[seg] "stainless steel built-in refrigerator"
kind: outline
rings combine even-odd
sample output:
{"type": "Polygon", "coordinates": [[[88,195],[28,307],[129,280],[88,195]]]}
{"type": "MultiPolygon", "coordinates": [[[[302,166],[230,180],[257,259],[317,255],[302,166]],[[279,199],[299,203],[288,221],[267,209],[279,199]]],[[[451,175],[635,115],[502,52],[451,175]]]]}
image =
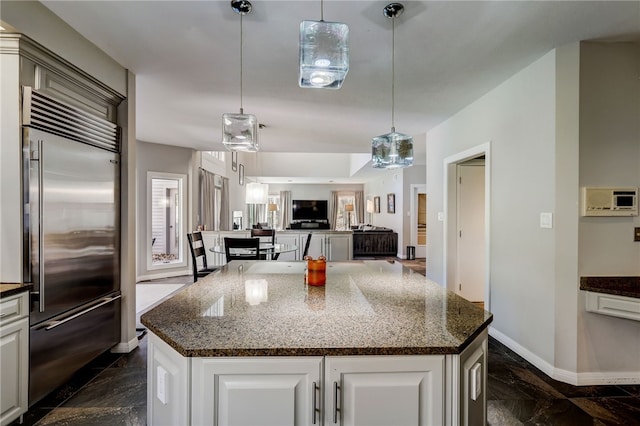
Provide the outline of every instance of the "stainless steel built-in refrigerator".
{"type": "Polygon", "coordinates": [[[120,133],[115,124],[25,87],[23,91],[23,178],[24,200],[24,281],[33,283],[30,318],[30,356],[29,405],[33,404],[65,382],[80,368],[117,343],[120,338],[119,222],[120,176],[119,157],[120,133]]]}

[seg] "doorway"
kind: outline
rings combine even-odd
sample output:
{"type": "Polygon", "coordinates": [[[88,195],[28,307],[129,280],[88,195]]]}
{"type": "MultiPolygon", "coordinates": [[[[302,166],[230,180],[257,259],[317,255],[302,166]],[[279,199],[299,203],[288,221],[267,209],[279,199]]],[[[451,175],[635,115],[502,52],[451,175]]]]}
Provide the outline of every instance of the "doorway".
{"type": "Polygon", "coordinates": [[[484,303],[484,253],[485,249],[484,242],[484,179],[485,167],[484,156],[457,164],[457,182],[456,217],[457,234],[456,273],[455,281],[458,285],[457,293],[469,301],[480,303],[484,303]]]}
{"type": "Polygon", "coordinates": [[[486,143],[444,159],[445,206],[444,259],[444,280],[448,289],[470,301],[479,303],[488,311],[490,303],[490,234],[489,230],[490,218],[490,144],[486,143]]]}
{"type": "Polygon", "coordinates": [[[426,185],[422,184],[411,184],[411,199],[410,204],[411,212],[411,222],[410,245],[415,246],[415,254],[416,258],[426,258],[427,246],[427,229],[426,216],[427,204],[426,185]]]}

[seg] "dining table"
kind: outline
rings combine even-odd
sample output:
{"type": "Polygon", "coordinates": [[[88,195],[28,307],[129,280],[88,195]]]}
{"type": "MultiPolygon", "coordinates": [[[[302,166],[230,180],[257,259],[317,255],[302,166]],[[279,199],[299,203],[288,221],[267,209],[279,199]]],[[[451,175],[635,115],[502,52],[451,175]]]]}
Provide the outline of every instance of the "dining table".
{"type": "MultiPolygon", "coordinates": [[[[292,252],[298,250],[298,246],[294,244],[280,243],[273,243],[265,241],[261,241],[259,247],[260,257],[266,259],[277,260],[279,255],[283,253],[292,252]]],[[[218,254],[226,254],[224,243],[212,245],[209,250],[218,254]]],[[[238,253],[246,252],[246,254],[251,254],[252,249],[234,249],[238,253]]]]}

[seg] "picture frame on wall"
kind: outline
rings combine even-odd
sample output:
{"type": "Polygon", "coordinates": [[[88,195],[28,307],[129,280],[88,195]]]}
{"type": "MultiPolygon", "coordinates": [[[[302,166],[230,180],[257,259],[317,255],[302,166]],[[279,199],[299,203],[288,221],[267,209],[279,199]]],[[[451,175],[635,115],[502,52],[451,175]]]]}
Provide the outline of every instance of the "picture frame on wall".
{"type": "Polygon", "coordinates": [[[380,198],[379,196],[375,196],[374,199],[374,213],[380,213],[380,198]]]}
{"type": "Polygon", "coordinates": [[[390,193],[388,194],[387,195],[387,213],[394,214],[395,212],[395,195],[394,193],[390,193]]]}
{"type": "Polygon", "coordinates": [[[243,186],[244,184],[244,165],[242,164],[241,163],[238,167],[238,172],[239,170],[238,177],[239,175],[238,181],[240,186],[243,186]]]}
{"type": "Polygon", "coordinates": [[[232,171],[237,171],[238,167],[237,161],[238,155],[238,153],[234,151],[232,152],[231,153],[231,163],[232,171]]]}

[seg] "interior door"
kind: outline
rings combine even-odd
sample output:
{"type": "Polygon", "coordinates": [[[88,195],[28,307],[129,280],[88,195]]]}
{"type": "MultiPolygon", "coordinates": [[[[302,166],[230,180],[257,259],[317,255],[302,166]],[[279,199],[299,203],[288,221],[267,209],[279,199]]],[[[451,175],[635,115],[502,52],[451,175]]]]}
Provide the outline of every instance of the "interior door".
{"type": "Polygon", "coordinates": [[[484,302],[485,252],[485,210],[484,201],[485,197],[484,162],[472,162],[467,164],[458,164],[457,169],[457,234],[458,238],[456,271],[457,283],[456,290],[461,296],[470,301],[477,302],[484,302]]]}

